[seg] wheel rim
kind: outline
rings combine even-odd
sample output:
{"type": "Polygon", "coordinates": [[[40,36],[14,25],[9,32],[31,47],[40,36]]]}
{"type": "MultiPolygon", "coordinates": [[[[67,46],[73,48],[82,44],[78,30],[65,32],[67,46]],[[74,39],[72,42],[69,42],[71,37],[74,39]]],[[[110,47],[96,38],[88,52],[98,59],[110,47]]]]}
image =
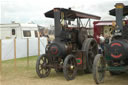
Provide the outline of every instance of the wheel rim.
{"type": "Polygon", "coordinates": [[[49,74],[51,69],[47,66],[49,63],[49,62],[45,55],[43,55],[40,57],[39,58],[37,61],[36,69],[37,73],[40,78],[45,77],[47,77],[49,74]]]}
{"type": "Polygon", "coordinates": [[[98,51],[97,43],[94,41],[90,42],[90,43],[88,47],[88,54],[87,52],[88,56],[88,67],[90,70],[91,72],[92,70],[93,62],[94,58],[96,55],[98,51]]]}
{"type": "Polygon", "coordinates": [[[64,63],[63,70],[65,78],[68,80],[73,80],[75,77],[77,70],[77,65],[75,57],[73,55],[69,55],[65,58],[64,63]]]}
{"type": "Polygon", "coordinates": [[[76,63],[74,59],[75,58],[70,58],[67,64],[67,68],[66,66],[67,70],[67,73],[69,78],[72,78],[73,77],[76,70],[76,63]]]}
{"type": "Polygon", "coordinates": [[[99,61],[97,63],[96,68],[96,72],[97,76],[96,74],[97,79],[101,82],[103,82],[105,71],[105,64],[103,60],[103,57],[100,57],[99,61]]]}

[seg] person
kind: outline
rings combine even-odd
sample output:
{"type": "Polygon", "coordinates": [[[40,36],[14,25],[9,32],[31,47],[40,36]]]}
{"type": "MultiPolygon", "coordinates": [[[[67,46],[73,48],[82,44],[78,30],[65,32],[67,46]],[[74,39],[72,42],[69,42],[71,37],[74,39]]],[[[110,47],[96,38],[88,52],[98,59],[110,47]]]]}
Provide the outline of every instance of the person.
{"type": "Polygon", "coordinates": [[[105,39],[102,33],[99,38],[100,39],[100,43],[104,43],[105,39]]]}
{"type": "Polygon", "coordinates": [[[99,37],[101,50],[103,53],[104,49],[104,45],[105,39],[102,33],[99,37]]]}
{"type": "Polygon", "coordinates": [[[44,35],[44,37],[46,37],[49,45],[51,42],[49,35],[44,35]]]}

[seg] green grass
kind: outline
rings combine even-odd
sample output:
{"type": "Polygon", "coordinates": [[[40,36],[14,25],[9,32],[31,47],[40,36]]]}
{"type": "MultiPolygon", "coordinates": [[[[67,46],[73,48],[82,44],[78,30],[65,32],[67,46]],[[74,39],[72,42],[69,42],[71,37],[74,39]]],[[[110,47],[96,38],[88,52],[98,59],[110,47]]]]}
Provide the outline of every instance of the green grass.
{"type": "Polygon", "coordinates": [[[12,60],[10,60],[2,61],[2,72],[1,70],[2,76],[2,80],[3,84],[10,81],[13,82],[13,80],[22,78],[31,76],[31,75],[35,74],[35,65],[37,57],[38,56],[33,56],[29,57],[29,67],[27,63],[27,58],[22,58],[16,59],[16,67],[15,67],[13,58],[12,60]]]}
{"type": "MultiPolygon", "coordinates": [[[[37,76],[35,69],[36,62],[37,58],[37,56],[32,56],[30,57],[29,58],[29,66],[27,66],[27,58],[22,58],[16,59],[16,69],[14,66],[14,60],[12,60],[2,61],[2,72],[1,76],[2,76],[0,85],[96,85],[93,79],[93,78],[92,74],[85,74],[81,73],[81,74],[79,73],[74,80],[70,81],[66,81],[63,75],[63,73],[61,73],[57,74],[53,69],[50,74],[47,78],[41,79],[37,76]]],[[[100,85],[127,85],[128,81],[128,74],[123,74],[119,76],[110,76],[110,74],[108,72],[106,73],[105,82],[100,85]]]]}

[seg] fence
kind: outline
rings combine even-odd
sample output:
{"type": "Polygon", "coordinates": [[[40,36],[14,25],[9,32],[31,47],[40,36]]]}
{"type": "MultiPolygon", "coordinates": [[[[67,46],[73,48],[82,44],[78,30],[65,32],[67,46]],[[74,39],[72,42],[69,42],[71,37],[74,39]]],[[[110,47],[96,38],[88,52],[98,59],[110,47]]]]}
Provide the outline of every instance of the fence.
{"type": "Polygon", "coordinates": [[[12,39],[0,40],[0,64],[1,66],[1,61],[4,60],[15,59],[15,65],[16,63],[16,58],[27,57],[28,57],[27,60],[28,64],[29,62],[29,56],[33,56],[38,55],[45,53],[45,49],[47,42],[47,38],[44,37],[42,38],[26,39],[12,39]]]}

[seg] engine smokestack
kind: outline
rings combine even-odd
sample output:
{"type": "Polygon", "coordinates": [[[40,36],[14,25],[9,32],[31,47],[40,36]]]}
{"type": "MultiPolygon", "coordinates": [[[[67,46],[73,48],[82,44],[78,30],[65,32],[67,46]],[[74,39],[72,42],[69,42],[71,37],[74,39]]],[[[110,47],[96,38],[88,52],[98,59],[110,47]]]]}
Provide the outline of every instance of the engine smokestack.
{"type": "Polygon", "coordinates": [[[116,20],[116,26],[117,30],[121,31],[123,28],[123,7],[124,7],[123,3],[116,3],[115,8],[116,20]]]}
{"type": "Polygon", "coordinates": [[[55,7],[54,12],[54,17],[55,29],[55,38],[56,40],[58,36],[59,37],[61,33],[62,28],[61,25],[60,19],[61,15],[59,14],[61,14],[59,9],[56,9],[55,7]]]}

